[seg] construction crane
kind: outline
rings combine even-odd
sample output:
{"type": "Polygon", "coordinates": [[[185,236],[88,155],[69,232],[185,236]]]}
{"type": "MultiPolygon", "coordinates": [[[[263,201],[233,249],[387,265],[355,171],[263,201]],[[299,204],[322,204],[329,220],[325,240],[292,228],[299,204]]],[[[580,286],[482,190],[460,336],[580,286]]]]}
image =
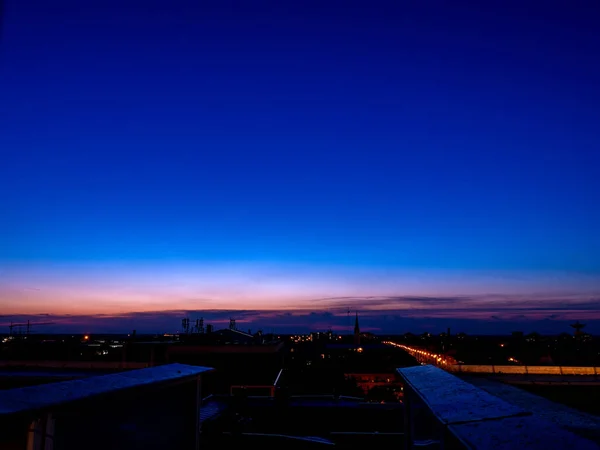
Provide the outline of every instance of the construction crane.
{"type": "Polygon", "coordinates": [[[37,326],[50,325],[56,324],[53,322],[33,322],[33,323],[28,320],[26,323],[15,323],[11,322],[9,326],[10,333],[9,334],[11,337],[13,334],[13,330],[15,329],[19,330],[19,334],[23,334],[22,331],[24,327],[26,330],[26,335],[29,335],[33,326],[37,326]]]}

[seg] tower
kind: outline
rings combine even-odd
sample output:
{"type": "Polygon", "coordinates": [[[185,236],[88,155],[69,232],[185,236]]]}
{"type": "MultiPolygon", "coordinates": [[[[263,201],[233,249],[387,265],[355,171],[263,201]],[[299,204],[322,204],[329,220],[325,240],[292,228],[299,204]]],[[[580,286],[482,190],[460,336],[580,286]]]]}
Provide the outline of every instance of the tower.
{"type": "Polygon", "coordinates": [[[190,320],[189,318],[186,318],[182,319],[182,327],[185,334],[189,334],[190,328],[190,320]]]}
{"type": "Polygon", "coordinates": [[[358,314],[357,311],[355,316],[354,335],[354,345],[356,346],[360,346],[360,330],[359,325],[358,314]]]}

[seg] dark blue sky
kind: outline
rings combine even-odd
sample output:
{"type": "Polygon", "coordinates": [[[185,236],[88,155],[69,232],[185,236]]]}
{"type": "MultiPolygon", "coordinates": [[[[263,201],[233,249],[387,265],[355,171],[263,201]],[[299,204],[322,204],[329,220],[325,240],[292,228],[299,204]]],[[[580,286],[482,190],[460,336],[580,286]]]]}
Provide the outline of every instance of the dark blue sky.
{"type": "MultiPolygon", "coordinates": [[[[252,271],[265,264],[301,265],[315,273],[361,269],[392,280],[396,271],[436,271],[431,290],[446,272],[469,274],[482,272],[528,274],[539,293],[544,291],[543,277],[560,272],[566,284],[552,289],[578,295],[576,276],[592,277],[584,292],[591,303],[600,291],[600,57],[599,6],[593,2],[392,2],[58,1],[6,0],[4,8],[1,49],[0,168],[0,262],[7,274],[17,266],[35,285],[37,273],[68,263],[85,272],[87,264],[158,264],[181,267],[197,264],[241,265],[252,271]]],[[[38,312],[42,304],[79,295],[82,287],[69,291],[71,272],[56,270],[65,285],[28,305],[14,293],[16,282],[5,274],[3,296],[15,312],[38,312]]],[[[146,311],[146,303],[121,296],[106,304],[120,311],[146,311]]],[[[283,286],[295,277],[291,268],[285,282],[276,286],[284,305],[296,305],[297,292],[286,292],[283,286]]],[[[216,299],[236,303],[228,292],[229,279],[222,274],[223,291],[216,299]]],[[[485,294],[516,290],[509,279],[505,287],[479,288],[485,294]]],[[[142,284],[138,271],[132,270],[127,292],[142,284]]],[[[326,297],[337,288],[314,288],[305,290],[326,297]]],[[[398,288],[398,295],[430,292],[398,288]]],[[[373,286],[373,295],[393,294],[373,286]]],[[[94,312],[87,302],[78,311],[94,312]]],[[[471,289],[456,287],[448,296],[471,289]]],[[[192,294],[206,298],[201,286],[192,294]]]]}

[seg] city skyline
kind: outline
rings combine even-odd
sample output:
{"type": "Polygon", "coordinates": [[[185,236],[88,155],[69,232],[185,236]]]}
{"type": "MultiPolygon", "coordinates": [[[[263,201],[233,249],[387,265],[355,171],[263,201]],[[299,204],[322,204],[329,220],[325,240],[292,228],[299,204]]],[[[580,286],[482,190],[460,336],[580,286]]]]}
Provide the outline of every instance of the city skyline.
{"type": "Polygon", "coordinates": [[[0,286],[1,322],[52,315],[67,328],[88,331],[122,327],[125,333],[136,321],[156,333],[185,311],[204,311],[214,316],[238,314],[247,328],[286,326],[292,330],[344,326],[346,308],[360,309],[366,330],[392,332],[394,327],[428,331],[457,326],[466,332],[520,329],[561,333],[574,319],[587,322],[586,332],[600,333],[600,167],[598,39],[594,7],[491,3],[478,6],[382,1],[368,7],[357,1],[291,4],[272,1],[229,5],[187,1],[134,3],[8,0],[3,9],[0,84],[7,87],[0,112],[0,286]]]}

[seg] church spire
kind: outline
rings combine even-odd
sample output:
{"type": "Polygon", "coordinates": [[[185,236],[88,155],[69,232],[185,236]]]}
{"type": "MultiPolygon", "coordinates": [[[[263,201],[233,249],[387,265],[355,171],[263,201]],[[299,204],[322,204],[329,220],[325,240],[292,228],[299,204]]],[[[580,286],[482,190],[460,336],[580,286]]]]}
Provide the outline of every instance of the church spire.
{"type": "Polygon", "coordinates": [[[361,345],[360,344],[360,330],[359,325],[358,314],[356,311],[354,330],[354,344],[357,346],[361,345]]]}

